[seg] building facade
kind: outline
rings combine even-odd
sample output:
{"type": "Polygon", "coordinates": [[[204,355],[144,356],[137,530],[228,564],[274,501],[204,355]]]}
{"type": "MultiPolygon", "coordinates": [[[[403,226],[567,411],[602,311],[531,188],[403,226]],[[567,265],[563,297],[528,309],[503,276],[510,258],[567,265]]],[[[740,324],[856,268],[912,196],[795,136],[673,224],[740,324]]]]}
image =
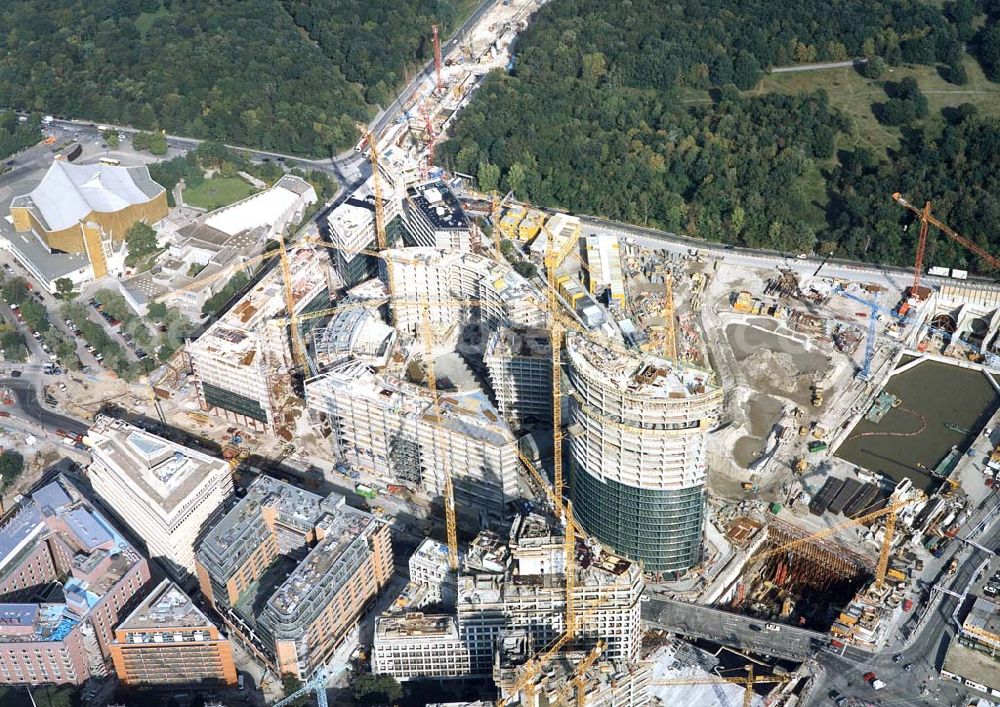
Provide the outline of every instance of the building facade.
{"type": "MultiPolygon", "coordinates": [[[[278,433],[290,440],[292,421],[284,418],[290,400],[297,398],[291,386],[291,371],[294,366],[288,330],[270,323],[286,310],[282,268],[274,268],[248,291],[245,296],[187,347],[202,410],[253,429],[278,433]]],[[[329,307],[331,286],[329,262],[323,254],[306,248],[291,251],[289,257],[292,275],[292,289],[296,313],[329,307]]]]}
{"type": "Polygon", "coordinates": [[[192,579],[195,571],[194,545],[209,521],[221,508],[234,490],[231,469],[226,461],[169,441],[115,418],[99,416],[89,431],[86,440],[92,455],[89,475],[93,488],[110,510],[146,544],[149,556],[161,561],[173,577],[182,580],[192,579]]]}
{"type": "Polygon", "coordinates": [[[632,560],[644,562],[645,571],[683,573],[700,560],[705,506],[706,432],[717,423],[722,401],[722,389],[712,385],[707,372],[690,369],[681,370],[664,361],[606,349],[574,333],[565,338],[571,387],[569,443],[571,453],[572,497],[580,523],[602,542],[632,560]]]}
{"type": "Polygon", "coordinates": [[[405,306],[397,305],[394,310],[397,328],[415,336],[424,320],[424,309],[429,323],[437,329],[454,330],[474,322],[487,332],[503,326],[536,328],[546,325],[545,300],[539,291],[508,265],[477,254],[417,247],[391,250],[386,255],[392,259],[392,292],[397,301],[406,302],[405,306]]]}
{"type": "Polygon", "coordinates": [[[360,362],[350,361],[306,382],[306,403],[309,410],[326,416],[333,431],[331,439],[337,458],[358,468],[367,470],[390,483],[397,483],[420,489],[431,497],[443,496],[447,468],[453,480],[457,512],[502,517],[506,504],[518,497],[518,461],[514,438],[487,399],[479,391],[438,393],[438,406],[441,416],[436,419],[432,394],[428,389],[386,374],[376,374],[360,362]]]}
{"type": "Polygon", "coordinates": [[[550,336],[548,331],[543,329],[518,329],[502,328],[493,332],[489,337],[483,358],[499,411],[513,428],[523,428],[526,422],[542,421],[551,425],[552,413],[552,369],[550,336]]]}
{"type": "Polygon", "coordinates": [[[469,252],[471,248],[471,225],[457,198],[441,180],[409,188],[403,208],[408,228],[415,245],[462,252],[469,252]]]}
{"type": "Polygon", "coordinates": [[[376,619],[372,655],[372,672],[376,674],[387,674],[401,681],[417,678],[442,678],[467,676],[470,671],[469,651],[460,638],[455,618],[449,615],[427,615],[417,612],[407,614],[383,616],[376,619]]]}
{"type": "Polygon", "coordinates": [[[167,579],[163,581],[115,630],[115,639],[111,646],[112,659],[119,680],[126,685],[170,685],[231,686],[237,683],[237,675],[231,643],[178,586],[167,579]]]}
{"type": "Polygon", "coordinates": [[[197,574],[202,591],[229,626],[257,656],[280,674],[290,673],[303,678],[330,659],[393,573],[389,525],[370,514],[348,507],[342,495],[331,494],[325,498],[263,475],[248,488],[247,493],[212,529],[197,550],[197,574]]]}
{"type": "Polygon", "coordinates": [[[0,684],[81,684],[90,678],[108,675],[115,627],[120,618],[134,605],[150,577],[147,561],[94,509],[67,479],[60,477],[30,495],[0,522],[0,595],[5,599],[0,605],[0,684]]]}
{"type": "Polygon", "coordinates": [[[152,180],[146,166],[130,167],[98,165],[75,165],[63,160],[55,160],[37,188],[26,195],[15,197],[10,208],[14,229],[22,233],[32,232],[49,252],[86,254],[93,278],[122,274],[124,267],[124,239],[127,231],[139,221],[152,225],[164,218],[168,210],[165,189],[152,180]]]}

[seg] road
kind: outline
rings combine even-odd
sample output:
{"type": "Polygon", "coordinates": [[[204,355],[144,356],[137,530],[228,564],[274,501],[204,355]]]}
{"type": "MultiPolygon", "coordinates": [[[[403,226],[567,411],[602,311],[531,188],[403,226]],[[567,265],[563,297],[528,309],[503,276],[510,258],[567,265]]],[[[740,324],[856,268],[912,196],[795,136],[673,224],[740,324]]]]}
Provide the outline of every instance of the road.
{"type": "Polygon", "coordinates": [[[771,68],[769,73],[785,73],[822,70],[838,68],[848,68],[867,63],[867,59],[861,58],[857,59],[844,61],[806,64],[795,65],[771,68]]]}
{"type": "Polygon", "coordinates": [[[642,604],[642,618],[647,624],[686,635],[778,657],[802,661],[829,642],[826,634],[791,626],[782,625],[778,631],[766,630],[766,620],[750,619],[741,615],[706,607],[653,596],[642,604]]]}

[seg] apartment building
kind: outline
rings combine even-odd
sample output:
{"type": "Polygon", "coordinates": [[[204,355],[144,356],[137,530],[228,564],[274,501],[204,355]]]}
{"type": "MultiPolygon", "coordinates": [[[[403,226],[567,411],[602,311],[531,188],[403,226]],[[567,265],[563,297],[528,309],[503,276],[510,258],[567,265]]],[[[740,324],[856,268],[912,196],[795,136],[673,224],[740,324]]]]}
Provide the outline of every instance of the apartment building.
{"type": "Polygon", "coordinates": [[[349,507],[339,493],[323,497],[262,475],[249,486],[246,495],[214,526],[198,548],[196,567],[201,590],[224,618],[230,630],[240,636],[250,650],[279,674],[290,673],[303,679],[332,656],[393,573],[389,525],[370,514],[349,507]]]}
{"type": "MultiPolygon", "coordinates": [[[[469,551],[464,570],[458,580],[457,618],[460,635],[470,654],[470,669],[473,674],[492,674],[501,637],[512,631],[522,631],[535,649],[542,648],[563,634],[565,627],[565,545],[561,527],[551,518],[533,513],[519,516],[512,527],[506,551],[499,551],[495,537],[475,542],[469,551]],[[484,571],[495,566],[500,571],[484,571]]],[[[567,647],[573,649],[602,638],[607,642],[606,659],[633,662],[638,658],[641,640],[640,603],[644,585],[641,568],[638,564],[604,550],[595,541],[577,537],[576,544],[574,602],[577,612],[577,639],[567,647]]]]}
{"type": "Polygon", "coordinates": [[[468,252],[471,248],[471,225],[456,196],[442,181],[434,181],[409,188],[407,192],[404,207],[408,228],[415,245],[462,252],[468,252]]]}
{"type": "Polygon", "coordinates": [[[470,671],[469,651],[460,638],[455,617],[448,615],[427,615],[417,612],[407,614],[382,616],[376,619],[372,655],[372,671],[376,674],[388,674],[401,681],[416,678],[442,678],[467,676],[470,671]]]}
{"type": "MultiPolygon", "coordinates": [[[[326,223],[331,242],[337,247],[333,258],[337,272],[347,287],[352,287],[368,279],[378,276],[380,269],[379,258],[361,252],[378,250],[375,228],[375,201],[373,180],[370,176],[349,198],[330,212],[326,223]]],[[[385,223],[389,231],[396,233],[395,222],[403,213],[403,202],[405,187],[402,177],[385,165],[380,165],[380,182],[385,223]]],[[[396,238],[390,237],[393,244],[397,242],[396,238]]]]}
{"type": "Polygon", "coordinates": [[[108,675],[115,626],[136,601],[150,577],[147,561],[88,502],[69,480],[61,476],[29,495],[0,521],[0,595],[5,600],[0,605],[0,684],[81,684],[89,678],[108,675]]]}
{"type": "Polygon", "coordinates": [[[386,255],[392,259],[392,291],[395,299],[407,303],[394,309],[397,329],[415,336],[424,320],[424,310],[428,323],[440,330],[456,330],[470,323],[478,323],[487,333],[502,326],[535,328],[544,326],[547,320],[545,300],[536,288],[508,265],[477,254],[421,247],[390,250],[386,255]]]}
{"type": "MultiPolygon", "coordinates": [[[[284,284],[281,268],[274,268],[249,290],[242,299],[187,347],[202,410],[255,430],[269,431],[291,440],[294,420],[285,417],[289,401],[295,397],[291,385],[290,371],[294,367],[288,330],[274,321],[282,316],[286,309],[284,284]]],[[[292,292],[296,314],[328,307],[334,284],[326,255],[304,247],[289,254],[292,277],[292,292]]]]}
{"type": "Polygon", "coordinates": [[[571,456],[571,492],[578,519],[596,538],[619,554],[644,564],[645,571],[681,574],[700,560],[705,506],[706,434],[717,422],[722,403],[722,390],[711,382],[711,373],[689,367],[682,369],[660,359],[609,349],[572,332],[566,338],[568,372],[572,390],[568,433],[571,456]]]}
{"type": "Polygon", "coordinates": [[[486,397],[479,391],[438,393],[438,410],[441,416],[436,418],[432,394],[428,389],[387,374],[377,374],[360,362],[350,361],[306,382],[305,389],[307,409],[325,415],[333,431],[331,441],[337,458],[358,468],[365,469],[390,483],[397,483],[420,489],[431,497],[443,496],[446,468],[453,480],[457,511],[462,514],[502,517],[506,504],[518,497],[518,462],[514,438],[486,397]]]}
{"type": "Polygon", "coordinates": [[[112,659],[119,680],[126,685],[204,685],[231,686],[236,684],[237,678],[231,643],[177,585],[165,578],[115,630],[115,639],[111,646],[112,659]]]}
{"type": "Polygon", "coordinates": [[[515,429],[523,428],[527,423],[540,421],[551,425],[552,413],[552,375],[551,347],[549,332],[544,329],[522,329],[500,328],[490,335],[483,357],[498,409],[503,417],[515,429]]]}
{"type": "Polygon", "coordinates": [[[221,508],[233,491],[232,475],[228,463],[223,460],[154,435],[121,420],[99,415],[86,438],[92,457],[88,473],[93,488],[111,511],[145,543],[148,556],[159,560],[175,579],[183,581],[193,578],[195,570],[194,545],[209,521],[221,508]]]}

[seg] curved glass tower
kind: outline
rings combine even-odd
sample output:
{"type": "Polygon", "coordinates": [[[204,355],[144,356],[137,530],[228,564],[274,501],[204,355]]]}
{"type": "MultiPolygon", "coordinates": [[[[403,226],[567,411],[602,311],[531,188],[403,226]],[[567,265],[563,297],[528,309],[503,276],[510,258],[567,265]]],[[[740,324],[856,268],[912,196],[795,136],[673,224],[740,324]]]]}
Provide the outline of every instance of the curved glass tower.
{"type": "Polygon", "coordinates": [[[716,423],[722,404],[722,389],[709,384],[710,373],[695,369],[678,370],[662,359],[629,355],[604,348],[572,333],[566,338],[572,394],[570,400],[571,493],[577,518],[587,530],[618,553],[644,564],[645,571],[682,573],[699,561],[705,508],[704,484],[706,477],[706,432],[716,423]]]}

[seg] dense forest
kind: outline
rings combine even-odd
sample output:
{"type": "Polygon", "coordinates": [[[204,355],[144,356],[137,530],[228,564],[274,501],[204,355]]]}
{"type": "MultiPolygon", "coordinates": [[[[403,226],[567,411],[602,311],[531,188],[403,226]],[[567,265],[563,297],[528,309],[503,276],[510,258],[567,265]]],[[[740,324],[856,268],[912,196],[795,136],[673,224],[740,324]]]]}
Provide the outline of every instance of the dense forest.
{"type": "Polygon", "coordinates": [[[427,60],[432,54],[428,39],[433,21],[446,33],[456,25],[457,10],[448,0],[68,0],[4,0],[0,8],[0,102],[3,106],[176,133],[297,154],[329,155],[357,141],[356,121],[368,119],[402,81],[406,69],[427,60]]]}
{"type": "Polygon", "coordinates": [[[17,152],[38,142],[39,138],[40,115],[35,115],[22,123],[13,111],[0,111],[0,159],[4,159],[17,152]]]}
{"type": "Polygon", "coordinates": [[[900,64],[937,66],[944,81],[965,83],[963,42],[976,52],[988,78],[1000,79],[1000,35],[982,13],[1000,14],[998,0],[946,2],[942,8],[913,0],[820,0],[795,4],[741,0],[629,0],[612,4],[601,0],[556,0],[546,5],[518,41],[513,73],[490,75],[439,149],[440,158],[456,170],[476,175],[483,189],[501,188],[532,202],[654,226],[722,242],[795,251],[830,250],[853,257],[901,263],[912,257],[912,232],[903,231],[911,219],[887,195],[903,187],[939,202],[940,216],[954,219],[958,231],[980,232],[995,199],[980,200],[970,183],[984,183],[1000,150],[990,151],[999,124],[963,109],[929,117],[928,100],[913,79],[878,82],[885,95],[870,107],[880,123],[903,130],[902,148],[882,154],[837,148],[854,129],[852,117],[834,108],[823,90],[791,95],[746,93],[770,66],[865,57],[872,61],[858,70],[869,80],[883,79],[900,64]],[[931,157],[945,137],[952,152],[931,157]],[[942,165],[932,181],[927,164],[942,165]]]}

